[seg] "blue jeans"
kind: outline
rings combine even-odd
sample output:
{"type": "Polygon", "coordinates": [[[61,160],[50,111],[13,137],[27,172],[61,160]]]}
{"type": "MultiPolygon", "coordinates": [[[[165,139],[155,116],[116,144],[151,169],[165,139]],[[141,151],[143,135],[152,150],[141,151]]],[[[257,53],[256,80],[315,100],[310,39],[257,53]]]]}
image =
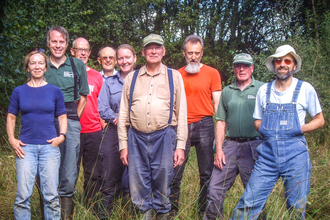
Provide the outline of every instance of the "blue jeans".
{"type": "Polygon", "coordinates": [[[61,162],[59,176],[59,195],[62,197],[70,197],[74,195],[75,191],[75,186],[77,179],[78,175],[77,166],[77,162],[79,158],[80,144],[80,134],[81,126],[79,121],[68,119],[68,127],[66,136],[66,140],[60,145],[61,158],[61,162]]]}
{"type": "Polygon", "coordinates": [[[45,219],[60,219],[60,208],[58,192],[57,191],[59,180],[60,152],[59,148],[49,144],[45,145],[36,145],[28,144],[22,147],[25,153],[24,160],[16,157],[17,179],[17,194],[14,206],[14,213],[15,219],[31,219],[30,202],[32,195],[36,176],[39,174],[40,178],[40,189],[42,193],[45,205],[44,206],[44,211],[45,219]]]}
{"type": "Polygon", "coordinates": [[[173,177],[174,170],[173,166],[174,160],[174,153],[176,145],[176,135],[174,127],[170,126],[164,129],[149,133],[142,133],[131,127],[128,132],[129,174],[129,178],[130,192],[133,204],[139,209],[144,212],[152,208],[159,213],[165,213],[169,212],[171,208],[171,204],[169,200],[170,189],[169,187],[173,177]]]}
{"type": "Polygon", "coordinates": [[[213,143],[215,134],[214,131],[214,124],[212,116],[207,116],[198,121],[194,123],[188,124],[188,137],[186,145],[185,154],[185,160],[183,164],[175,168],[174,173],[175,173],[173,181],[171,184],[171,193],[170,198],[172,205],[172,209],[178,210],[179,206],[180,186],[188,156],[191,146],[195,146],[197,156],[199,172],[200,179],[200,183],[199,206],[199,211],[204,212],[206,207],[206,203],[208,187],[208,182],[211,177],[212,172],[213,168],[214,158],[213,143]]]}

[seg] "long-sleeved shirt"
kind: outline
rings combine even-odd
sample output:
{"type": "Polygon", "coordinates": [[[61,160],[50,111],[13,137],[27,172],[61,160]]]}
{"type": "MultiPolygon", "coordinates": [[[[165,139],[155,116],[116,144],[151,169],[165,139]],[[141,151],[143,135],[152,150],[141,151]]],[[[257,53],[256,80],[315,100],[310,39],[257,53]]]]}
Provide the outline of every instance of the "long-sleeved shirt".
{"type": "MultiPolygon", "coordinates": [[[[161,64],[157,74],[152,75],[147,72],[146,66],[143,66],[139,71],[134,90],[130,115],[131,119],[131,125],[140,132],[149,133],[154,131],[163,129],[167,127],[170,113],[170,93],[167,69],[165,65],[161,64]]],[[[188,131],[187,124],[187,105],[183,81],[181,75],[177,70],[173,70],[174,98],[174,102],[173,115],[171,125],[173,126],[177,126],[177,149],[185,149],[185,145],[187,138],[188,131]]],[[[127,137],[127,125],[129,125],[129,107],[130,87],[134,73],[132,72],[126,77],[122,93],[118,122],[118,126],[119,146],[120,150],[128,148],[127,137]]]]}
{"type": "Polygon", "coordinates": [[[118,115],[120,104],[122,92],[124,81],[121,76],[120,71],[116,74],[105,79],[98,99],[98,104],[100,116],[103,119],[107,122],[112,122],[116,117],[117,119],[118,115]]]}

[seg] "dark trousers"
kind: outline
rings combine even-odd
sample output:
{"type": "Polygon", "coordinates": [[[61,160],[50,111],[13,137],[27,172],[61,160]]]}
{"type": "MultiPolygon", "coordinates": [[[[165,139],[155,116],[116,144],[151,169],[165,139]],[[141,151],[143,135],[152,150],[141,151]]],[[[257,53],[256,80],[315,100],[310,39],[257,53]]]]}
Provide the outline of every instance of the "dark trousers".
{"type": "Polygon", "coordinates": [[[213,143],[214,139],[214,125],[212,116],[202,118],[200,121],[194,123],[188,124],[188,137],[186,145],[185,156],[185,162],[180,166],[175,168],[175,173],[173,181],[171,185],[171,191],[170,200],[172,204],[172,210],[178,210],[179,206],[180,186],[183,174],[188,157],[191,146],[195,146],[197,156],[198,164],[200,179],[200,192],[198,201],[199,203],[199,211],[204,213],[206,206],[206,202],[208,186],[208,181],[211,177],[213,167],[214,159],[213,143]]]}
{"type": "Polygon", "coordinates": [[[208,197],[208,206],[205,212],[204,220],[207,219],[223,219],[224,212],[223,209],[223,205],[227,191],[232,187],[238,174],[239,174],[243,183],[244,187],[246,187],[250,176],[253,170],[255,162],[258,158],[257,147],[261,144],[262,140],[256,140],[244,142],[240,142],[229,140],[225,140],[223,144],[223,150],[226,159],[226,163],[221,171],[216,167],[213,168],[213,171],[209,186],[208,197]]]}
{"type": "Polygon", "coordinates": [[[100,217],[105,217],[106,213],[108,213],[109,217],[112,215],[113,204],[115,200],[120,194],[122,183],[122,178],[124,171],[124,166],[120,158],[119,144],[118,139],[117,126],[109,123],[105,129],[104,134],[103,141],[101,145],[101,150],[100,154],[101,158],[101,176],[102,186],[101,190],[102,200],[102,209],[100,213],[100,217]],[[106,208],[107,212],[104,212],[106,208]]]}
{"type": "Polygon", "coordinates": [[[102,131],[87,133],[81,133],[80,138],[80,150],[77,167],[79,172],[81,161],[82,159],[82,163],[84,172],[84,193],[87,204],[87,206],[93,205],[93,200],[98,201],[95,197],[100,190],[100,182],[101,174],[100,165],[101,163],[99,155],[102,136],[102,131]]]}

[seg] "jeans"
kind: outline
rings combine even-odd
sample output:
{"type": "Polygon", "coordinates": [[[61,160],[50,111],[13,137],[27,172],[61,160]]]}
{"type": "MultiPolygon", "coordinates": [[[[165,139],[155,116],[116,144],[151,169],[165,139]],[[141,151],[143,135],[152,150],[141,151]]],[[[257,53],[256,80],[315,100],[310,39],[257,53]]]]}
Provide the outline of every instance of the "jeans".
{"type": "Polygon", "coordinates": [[[243,142],[239,142],[230,140],[225,140],[223,144],[223,151],[226,159],[226,163],[221,171],[217,166],[213,168],[212,176],[210,180],[209,188],[208,193],[208,204],[205,213],[204,219],[212,219],[223,218],[223,203],[225,199],[227,191],[232,187],[235,182],[237,175],[240,174],[241,179],[245,188],[247,184],[250,176],[253,170],[255,162],[258,158],[257,147],[261,144],[262,140],[256,140],[243,142]]]}
{"type": "Polygon", "coordinates": [[[169,200],[170,189],[169,187],[173,178],[173,174],[174,153],[176,145],[176,135],[174,127],[170,126],[164,129],[149,133],[142,133],[131,127],[128,132],[129,173],[129,181],[131,198],[134,205],[143,212],[150,210],[152,208],[159,213],[165,213],[169,212],[171,208],[171,204],[169,200]]]}
{"type": "MultiPolygon", "coordinates": [[[[102,131],[87,133],[81,133],[80,138],[81,143],[80,144],[81,148],[80,149],[78,164],[77,165],[79,174],[80,163],[82,158],[82,162],[84,173],[84,193],[87,204],[87,208],[97,200],[94,197],[100,192],[101,166],[101,160],[99,154],[100,150],[100,146],[102,138],[102,131]]],[[[95,211],[95,205],[94,208],[95,211]]]]}
{"type": "Polygon", "coordinates": [[[61,158],[61,162],[59,176],[59,195],[62,197],[70,197],[74,195],[75,191],[75,185],[78,177],[77,164],[79,156],[80,146],[80,134],[81,126],[79,121],[68,119],[68,127],[65,141],[60,145],[61,158]]]}
{"type": "Polygon", "coordinates": [[[32,196],[35,180],[38,173],[40,177],[40,189],[42,193],[44,201],[44,211],[45,219],[60,219],[60,207],[59,198],[57,190],[59,181],[58,177],[60,162],[60,151],[58,147],[54,147],[50,144],[44,145],[37,145],[27,144],[26,146],[22,146],[22,148],[25,153],[25,157],[21,159],[16,156],[17,182],[17,193],[16,200],[14,204],[14,213],[15,219],[31,219],[30,200],[32,196]]]}
{"type": "Polygon", "coordinates": [[[204,213],[206,206],[206,202],[208,187],[208,182],[211,177],[212,172],[213,168],[214,158],[213,144],[214,138],[214,125],[212,116],[208,116],[203,118],[199,121],[194,123],[188,124],[188,137],[186,145],[185,154],[185,160],[183,164],[175,168],[174,173],[175,173],[173,181],[171,184],[171,193],[170,198],[172,205],[172,209],[178,210],[179,206],[180,186],[183,174],[188,157],[191,146],[195,146],[197,156],[198,164],[200,179],[200,193],[198,203],[199,201],[199,211],[204,213]]]}

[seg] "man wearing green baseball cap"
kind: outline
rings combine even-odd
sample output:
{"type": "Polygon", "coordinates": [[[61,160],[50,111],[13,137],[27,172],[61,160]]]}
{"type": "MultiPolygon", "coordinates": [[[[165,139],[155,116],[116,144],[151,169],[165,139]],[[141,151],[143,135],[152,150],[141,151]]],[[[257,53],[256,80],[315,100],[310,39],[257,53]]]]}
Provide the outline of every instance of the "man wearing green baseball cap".
{"type": "Polygon", "coordinates": [[[233,62],[236,79],[234,83],[224,88],[221,96],[216,118],[216,151],[213,170],[209,187],[207,208],[205,212],[204,219],[223,219],[223,203],[227,192],[234,183],[237,175],[239,174],[245,187],[251,174],[258,155],[256,149],[258,145],[262,142],[261,136],[255,128],[253,115],[256,95],[258,90],[264,83],[258,81],[253,78],[252,74],[254,70],[253,59],[248,53],[240,53],[235,56],[233,62]]]}
{"type": "Polygon", "coordinates": [[[187,112],[186,99],[183,81],[181,75],[178,71],[168,68],[161,63],[166,51],[163,38],[159,35],[155,34],[151,34],[143,39],[142,55],[146,58],[146,65],[126,77],[123,89],[118,121],[119,148],[121,152],[121,159],[124,165],[129,167],[129,176],[130,192],[133,204],[144,213],[143,219],[153,219],[153,210],[157,211],[156,219],[169,219],[168,213],[172,207],[169,198],[170,189],[169,186],[173,178],[174,167],[179,166],[184,162],[184,152],[187,135],[187,112]],[[131,125],[127,131],[127,122],[131,125]]]}

